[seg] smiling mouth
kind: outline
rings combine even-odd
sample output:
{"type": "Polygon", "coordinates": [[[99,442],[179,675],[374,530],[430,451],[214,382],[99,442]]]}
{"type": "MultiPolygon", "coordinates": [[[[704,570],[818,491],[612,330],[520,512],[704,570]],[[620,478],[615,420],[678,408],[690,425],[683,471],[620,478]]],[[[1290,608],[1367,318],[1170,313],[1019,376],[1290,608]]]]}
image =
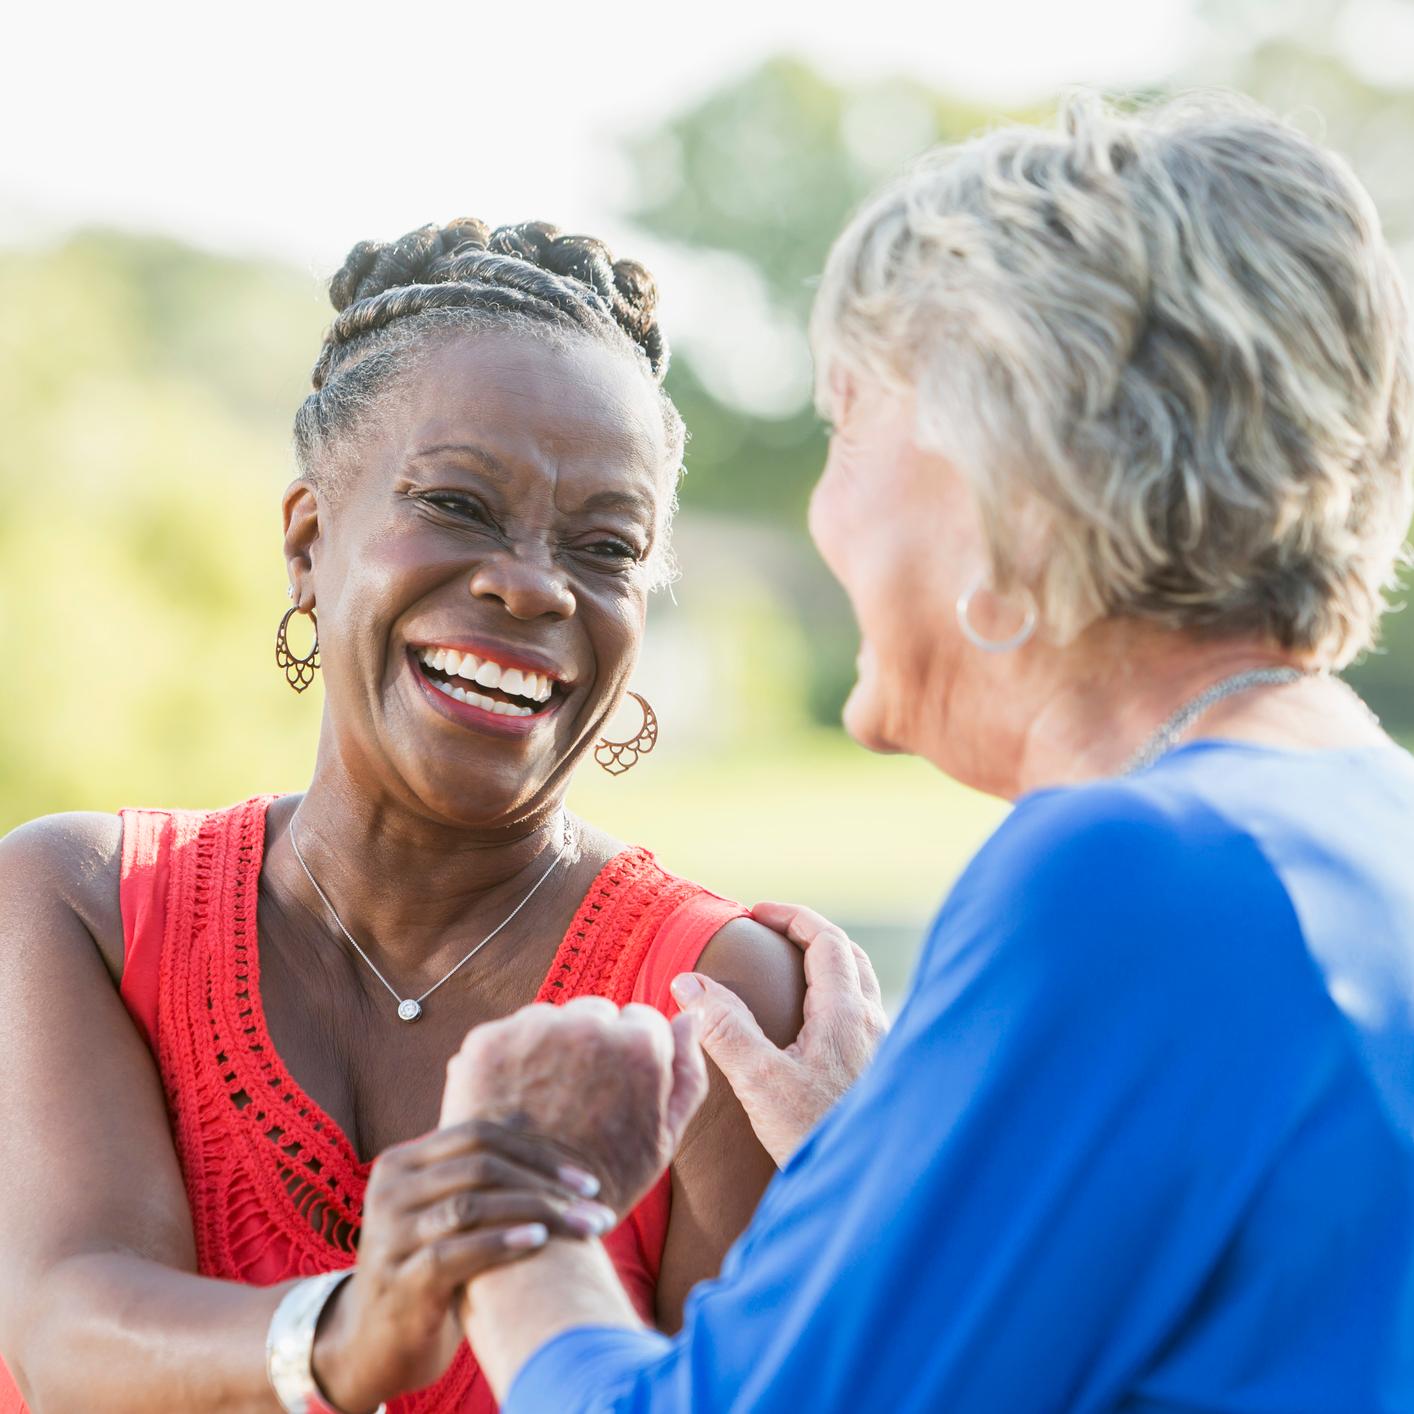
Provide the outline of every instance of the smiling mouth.
{"type": "Polygon", "coordinates": [[[500,664],[490,659],[451,649],[434,647],[416,650],[415,657],[420,671],[433,688],[452,699],[497,715],[522,718],[544,714],[556,705],[556,692],[563,686],[550,675],[530,672],[500,664]]]}

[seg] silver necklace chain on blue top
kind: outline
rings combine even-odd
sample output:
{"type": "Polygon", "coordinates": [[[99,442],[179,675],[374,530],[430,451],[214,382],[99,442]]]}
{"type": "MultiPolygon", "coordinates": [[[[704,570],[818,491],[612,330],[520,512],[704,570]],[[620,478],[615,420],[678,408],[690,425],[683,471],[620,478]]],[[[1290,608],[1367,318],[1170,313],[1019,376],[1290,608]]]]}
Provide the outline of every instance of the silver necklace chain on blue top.
{"type": "Polygon", "coordinates": [[[1257,687],[1287,685],[1315,675],[1310,672],[1291,667],[1246,670],[1221,680],[1182,705],[1153,733],[1130,759],[1121,774],[1127,776],[1146,769],[1175,747],[1200,716],[1226,698],[1257,687]]]}
{"type": "Polygon", "coordinates": [[[418,997],[403,997],[396,990],[346,927],[334,906],[313,875],[299,847],[292,818],[289,830],[290,843],[296,858],[314,890],[345,938],[397,1003],[397,1017],[404,1022],[415,1022],[422,1013],[422,1004],[454,975],[509,924],[530,901],[562,860],[570,846],[570,837],[567,829],[564,843],[553,861],[511,913],[436,982],[418,997]]]}

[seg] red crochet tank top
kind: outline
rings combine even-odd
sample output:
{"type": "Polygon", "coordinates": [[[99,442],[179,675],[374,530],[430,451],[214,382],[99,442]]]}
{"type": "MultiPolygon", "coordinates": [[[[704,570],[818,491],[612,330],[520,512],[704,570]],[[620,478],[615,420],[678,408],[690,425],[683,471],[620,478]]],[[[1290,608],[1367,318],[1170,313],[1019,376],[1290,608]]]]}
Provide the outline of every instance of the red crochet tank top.
{"type": "MultiPolygon", "coordinates": [[[[353,1265],[370,1164],[361,1163],[345,1134],[295,1082],[272,1047],[261,1003],[256,911],[269,796],[220,811],[124,811],[120,899],[126,940],[122,998],[157,1059],[192,1214],[200,1275],[263,1285],[353,1265]]],[[[744,909],[661,869],[647,850],[630,848],[611,860],[593,881],[556,954],[536,1000],[558,1004],[584,994],[645,1003],[673,1015],[668,983],[681,971],[692,969],[710,937],[744,909]]],[[[604,1242],[635,1305],[649,1322],[671,1202],[667,1177],[604,1242]]],[[[390,1403],[390,1414],[494,1414],[496,1405],[466,1345],[438,1384],[390,1403]]],[[[0,1414],[24,1410],[12,1388],[0,1391],[0,1414]]]]}

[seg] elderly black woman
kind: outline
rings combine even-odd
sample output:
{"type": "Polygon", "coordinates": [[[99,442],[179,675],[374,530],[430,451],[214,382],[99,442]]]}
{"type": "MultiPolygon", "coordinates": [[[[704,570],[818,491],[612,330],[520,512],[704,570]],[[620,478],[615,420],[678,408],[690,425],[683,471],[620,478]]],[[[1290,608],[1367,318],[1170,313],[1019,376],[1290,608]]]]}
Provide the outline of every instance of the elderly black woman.
{"type": "Polygon", "coordinates": [[[783,1051],[713,979],[680,978],[681,1019],[589,1000],[526,1012],[471,1033],[450,1073],[444,1115],[552,1140],[602,1179],[604,1200],[622,1209],[666,1161],[704,1083],[694,1024],[784,1168],[716,1281],[703,1284],[674,1339],[640,1329],[594,1242],[566,1238],[471,1281],[463,1317],[510,1414],[586,1411],[857,1411],[1409,1414],[1414,1392],[1414,764],[1332,672],[1371,643],[1410,517],[1414,414],[1409,307],[1370,198],[1341,160],[1262,111],[1213,98],[1124,115],[1078,102],[1059,129],[1008,128],[928,159],[866,207],[835,245],[818,298],[814,334],[822,402],[835,432],[810,514],[814,538],[851,597],[864,641],[846,725],[868,747],[922,754],[949,775],[1017,802],[943,904],[897,1024],[864,1068],[881,1020],[868,964],[839,932],[806,910],[757,910],[806,949],[806,1024],[783,1051]],[[604,1088],[603,1111],[644,1116],[636,1147],[575,1105],[586,1082],[604,1088]]]}
{"type": "Polygon", "coordinates": [[[0,846],[0,992],[9,1021],[0,1095],[0,1349],[15,1381],[0,1409],[139,1411],[391,1410],[470,1414],[494,1403],[452,1317],[452,1294],[474,1272],[564,1233],[603,1233],[641,1318],[673,1330],[689,1287],[714,1272],[774,1169],[725,1084],[666,1178],[617,1226],[583,1174],[472,1125],[436,1131],[446,1063],[469,1028],[533,1001],[591,994],[673,1010],[668,980],[695,963],[774,1016],[782,1040],[798,1025],[803,983],[798,953],[775,933],[564,810],[566,786],[588,752],[623,767],[635,753],[603,735],[633,676],[651,587],[662,581],[684,429],[661,386],[667,355],[646,270],[540,223],[497,230],[463,220],[354,250],[330,287],[336,314],[295,428],[301,474],[284,496],[284,550],[294,615],[317,621],[317,656],[281,623],[277,658],[292,686],[305,688],[321,662],[326,693],[317,760],[307,791],[208,813],[149,811],[47,818],[19,829],[0,846]]]}

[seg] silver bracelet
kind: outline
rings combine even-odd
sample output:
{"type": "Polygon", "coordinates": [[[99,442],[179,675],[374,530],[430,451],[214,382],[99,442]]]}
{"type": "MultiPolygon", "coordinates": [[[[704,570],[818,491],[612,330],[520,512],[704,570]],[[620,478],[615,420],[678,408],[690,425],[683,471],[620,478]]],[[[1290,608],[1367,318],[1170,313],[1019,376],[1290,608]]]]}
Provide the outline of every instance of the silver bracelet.
{"type": "MultiPolygon", "coordinates": [[[[317,1275],[301,1281],[287,1292],[275,1310],[268,1329],[266,1348],[267,1373],[270,1383],[287,1414],[315,1414],[332,1408],[320,1390],[313,1374],[312,1361],[315,1333],[322,1312],[341,1283],[353,1274],[351,1269],[317,1275]]],[[[385,1414],[386,1405],[380,1405],[375,1414],[385,1414]]]]}

